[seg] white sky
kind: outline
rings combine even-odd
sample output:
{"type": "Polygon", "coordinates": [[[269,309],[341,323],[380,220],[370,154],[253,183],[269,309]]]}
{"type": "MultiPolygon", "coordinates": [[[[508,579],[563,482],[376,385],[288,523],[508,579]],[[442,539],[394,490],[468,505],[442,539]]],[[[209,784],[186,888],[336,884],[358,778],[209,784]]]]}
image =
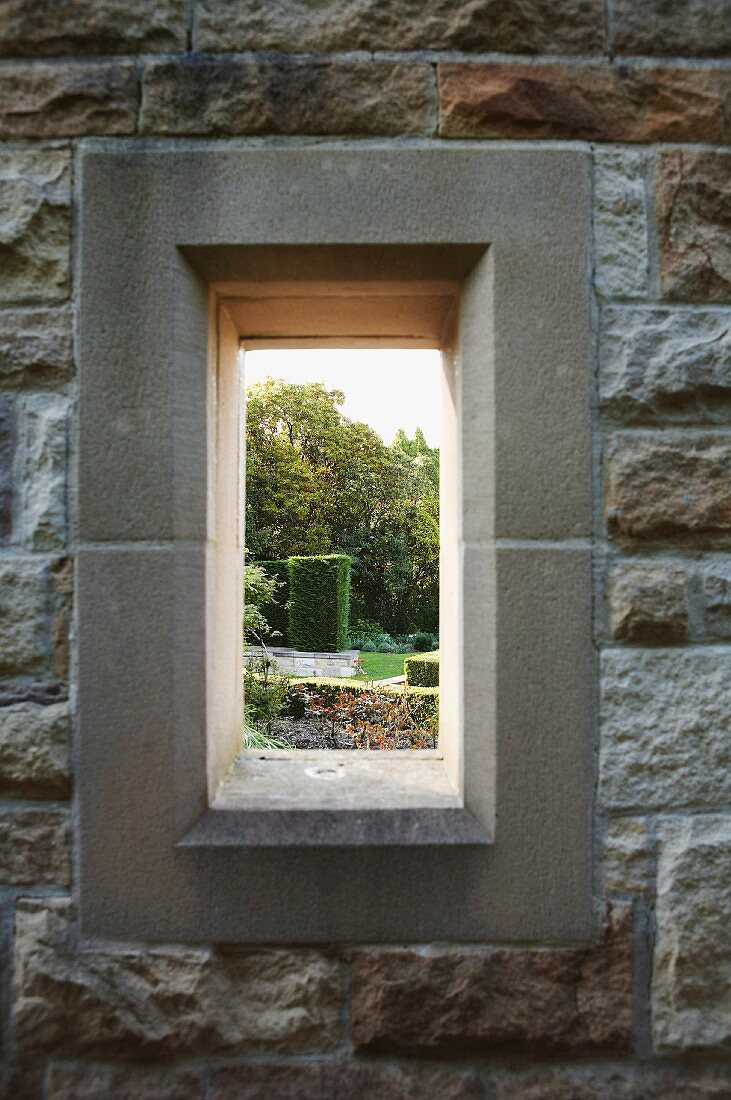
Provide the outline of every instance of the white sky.
{"type": "Polygon", "coordinates": [[[430,446],[441,446],[441,355],[437,350],[329,349],[252,350],[245,353],[244,377],[246,385],[262,381],[268,376],[292,383],[321,382],[329,389],[337,388],[347,394],[343,410],[347,417],[370,424],[390,445],[398,428],[402,427],[411,438],[416,427],[421,427],[430,446]]]}

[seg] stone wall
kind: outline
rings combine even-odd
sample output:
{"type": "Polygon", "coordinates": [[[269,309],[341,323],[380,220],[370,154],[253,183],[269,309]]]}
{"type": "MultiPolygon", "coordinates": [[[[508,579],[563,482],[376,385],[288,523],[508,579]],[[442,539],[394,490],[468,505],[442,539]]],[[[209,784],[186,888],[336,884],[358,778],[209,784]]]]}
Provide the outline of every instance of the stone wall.
{"type": "Polygon", "coordinates": [[[297,0],[8,0],[0,5],[0,790],[1,1091],[17,1100],[192,1100],[437,1097],[447,1100],[563,1100],[727,1097],[731,1094],[730,897],[731,565],[731,15],[727,0],[297,0]],[[597,312],[596,463],[596,639],[602,667],[595,840],[597,943],[566,948],[545,944],[252,949],[79,942],[74,919],[73,779],[74,323],[74,161],[83,141],[129,142],[139,135],[184,144],[192,140],[391,139],[402,142],[518,140],[577,142],[593,151],[597,312]]]}
{"type": "MultiPolygon", "coordinates": [[[[358,665],[358,651],[352,650],[329,653],[303,652],[282,647],[266,647],[266,656],[270,658],[279,673],[301,677],[351,677],[356,674],[358,665]]],[[[264,652],[261,647],[246,648],[245,656],[261,657],[264,652]]]]}

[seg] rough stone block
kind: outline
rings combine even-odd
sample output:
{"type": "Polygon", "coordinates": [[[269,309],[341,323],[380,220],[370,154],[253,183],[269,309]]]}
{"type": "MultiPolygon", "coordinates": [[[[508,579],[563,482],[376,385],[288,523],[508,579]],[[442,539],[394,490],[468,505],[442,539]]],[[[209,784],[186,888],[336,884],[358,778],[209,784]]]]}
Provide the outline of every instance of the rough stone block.
{"type": "Polygon", "coordinates": [[[610,0],[611,23],[612,31],[611,40],[613,53],[626,55],[723,57],[731,54],[731,13],[727,0],[610,0]]]}
{"type": "Polygon", "coordinates": [[[726,640],[731,639],[731,563],[711,563],[703,570],[701,582],[704,624],[705,629],[711,637],[726,640]]]}
{"type": "Polygon", "coordinates": [[[194,49],[205,51],[280,51],[292,53],[311,52],[440,49],[529,53],[600,53],[603,48],[604,12],[599,0],[564,0],[558,8],[552,0],[419,0],[323,0],[315,5],[304,0],[286,0],[264,5],[255,0],[242,0],[234,5],[224,0],[203,0],[198,5],[194,34],[194,49]]]}
{"type": "Polygon", "coordinates": [[[723,805],[731,799],[731,741],[727,732],[731,729],[731,654],[706,648],[687,650],[644,652],[639,650],[607,651],[602,657],[601,704],[600,796],[604,805],[611,809],[657,808],[670,810],[697,805],[723,805]]]}
{"type": "Polygon", "coordinates": [[[484,948],[462,953],[457,949],[439,949],[426,954],[407,950],[358,952],[352,966],[352,1036],[357,1049],[454,1054],[456,1050],[481,1052],[490,1050],[573,1054],[630,1049],[632,1031],[632,973],[631,920],[627,912],[614,911],[602,941],[596,947],[568,950],[547,950],[484,948]]]}
{"type": "Polygon", "coordinates": [[[36,57],[45,55],[116,54],[171,52],[186,49],[186,0],[148,0],[144,5],[131,0],[7,0],[0,8],[0,57],[36,57]]]}
{"type": "Polygon", "coordinates": [[[731,415],[731,311],[705,309],[606,307],[601,315],[600,393],[602,410],[632,423],[676,420],[688,423],[728,420],[731,415]]]}
{"type": "Polygon", "coordinates": [[[4,885],[54,885],[66,887],[70,884],[70,819],[67,811],[58,809],[35,808],[31,809],[0,811],[0,882],[4,885]]]}
{"type": "Polygon", "coordinates": [[[727,1100],[731,1086],[731,1070],[701,1066],[668,1067],[594,1066],[552,1069],[515,1073],[500,1072],[495,1078],[495,1100],[654,1100],[727,1100]]]}
{"type": "Polygon", "coordinates": [[[154,947],[136,946],[78,949],[70,922],[70,903],[63,899],[22,899],[18,905],[16,925],[14,1016],[19,1049],[26,1054],[59,1053],[65,1058],[85,1056],[139,1060],[154,1056],[188,1057],[255,1050],[318,1051],[335,1046],[339,1037],[340,972],[336,962],[316,952],[281,949],[229,950],[176,946],[154,947]]]}
{"type": "Polygon", "coordinates": [[[596,284],[600,294],[612,297],[644,297],[648,290],[648,233],[645,178],[647,161],[644,153],[637,150],[619,149],[599,149],[595,154],[595,228],[596,284]]]}
{"type": "Polygon", "coordinates": [[[660,156],[657,178],[657,211],[659,223],[660,269],[662,290],[667,297],[680,300],[719,302],[731,301],[731,152],[716,152],[679,149],[666,151],[660,156]]]}
{"type": "Polygon", "coordinates": [[[577,139],[616,142],[703,142],[724,143],[729,140],[731,125],[725,106],[731,87],[731,74],[722,69],[580,63],[489,62],[447,62],[438,66],[439,110],[439,134],[450,138],[577,139]]]}
{"type": "Polygon", "coordinates": [[[660,849],[658,868],[655,945],[652,988],[652,1013],[654,1042],[657,1048],[665,1050],[689,1050],[707,1048],[731,1049],[731,879],[728,872],[731,855],[731,815],[705,815],[692,818],[672,818],[661,822],[659,831],[660,849]]]}
{"type": "Polygon", "coordinates": [[[193,1069],[149,1069],[76,1064],[51,1065],[48,1073],[46,1087],[46,1100],[207,1100],[206,1086],[201,1072],[193,1069]]]}
{"type": "Polygon", "coordinates": [[[605,456],[605,506],[608,532],[611,538],[631,548],[643,543],[656,543],[712,549],[731,548],[731,440],[722,434],[630,433],[619,433],[608,441],[605,456]]]}
{"type": "Polygon", "coordinates": [[[13,471],[16,443],[16,427],[15,404],[12,398],[0,395],[0,543],[7,543],[12,538],[13,518],[13,471]]]}
{"type": "Polygon", "coordinates": [[[607,893],[634,893],[644,891],[648,885],[649,863],[649,841],[646,821],[641,818],[620,818],[609,821],[604,843],[604,883],[607,893]]]}
{"type": "Polygon", "coordinates": [[[100,134],[131,134],[135,132],[139,86],[137,66],[131,61],[69,61],[8,62],[0,68],[0,136],[25,138],[73,136],[100,134]]]}
{"type": "Polygon", "coordinates": [[[66,402],[59,398],[44,395],[31,398],[25,404],[23,423],[21,512],[22,541],[27,548],[38,551],[54,551],[63,547],[66,535],[67,416],[66,402]]]}
{"type": "Polygon", "coordinates": [[[686,639],[688,631],[687,576],[684,567],[661,562],[648,562],[638,563],[625,561],[613,566],[608,579],[608,599],[611,635],[615,640],[643,644],[653,643],[660,644],[676,643],[686,639]]]}
{"type": "Polygon", "coordinates": [[[70,740],[68,708],[66,702],[46,706],[27,702],[0,708],[0,795],[33,798],[66,798],[70,791],[70,740]]]}
{"type": "MultiPolygon", "coordinates": [[[[68,145],[53,145],[22,147],[0,145],[0,260],[2,267],[0,286],[0,303],[36,300],[54,301],[67,298],[70,288],[70,198],[71,160],[68,145]]],[[[8,357],[3,340],[2,361],[8,357]]],[[[22,343],[12,355],[22,354],[22,343]]],[[[4,78],[2,69],[0,73],[0,90],[4,78]]]]}
{"type": "Polygon", "coordinates": [[[223,57],[176,61],[153,61],[145,67],[141,128],[144,133],[177,134],[358,134],[363,135],[428,133],[431,127],[430,70],[426,64],[383,61],[292,61],[285,59],[260,61],[223,57]]]}
{"type": "Polygon", "coordinates": [[[47,617],[49,613],[49,572],[44,562],[26,559],[13,559],[5,558],[0,561],[0,675],[26,674],[37,673],[45,669],[50,645],[47,617]]]}
{"type": "Polygon", "coordinates": [[[4,388],[45,385],[49,383],[65,381],[73,369],[72,313],[65,309],[30,309],[0,310],[0,383],[4,388]]]}
{"type": "Polygon", "coordinates": [[[341,1062],[280,1064],[263,1062],[253,1062],[243,1065],[215,1069],[212,1076],[210,1100],[337,1100],[423,1100],[428,1097],[440,1100],[484,1100],[484,1088],[477,1074],[445,1069],[409,1068],[341,1062]]]}

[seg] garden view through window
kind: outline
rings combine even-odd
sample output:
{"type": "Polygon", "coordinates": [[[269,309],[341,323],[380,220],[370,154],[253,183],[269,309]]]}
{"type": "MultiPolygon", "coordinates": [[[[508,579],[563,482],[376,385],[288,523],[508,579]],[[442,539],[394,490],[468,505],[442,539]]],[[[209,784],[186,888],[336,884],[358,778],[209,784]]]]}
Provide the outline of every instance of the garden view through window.
{"type": "Polygon", "coordinates": [[[439,497],[442,424],[442,356],[436,349],[311,348],[246,350],[243,370],[245,393],[244,748],[260,750],[434,750],[438,748],[439,694],[439,497]]]}

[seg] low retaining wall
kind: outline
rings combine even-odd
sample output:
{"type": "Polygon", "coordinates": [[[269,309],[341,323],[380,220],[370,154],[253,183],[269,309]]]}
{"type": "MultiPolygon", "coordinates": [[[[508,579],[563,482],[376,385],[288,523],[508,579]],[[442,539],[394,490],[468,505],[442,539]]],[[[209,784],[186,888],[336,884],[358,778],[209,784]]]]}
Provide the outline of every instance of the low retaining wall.
{"type": "MultiPolygon", "coordinates": [[[[334,653],[321,652],[303,652],[291,649],[278,647],[267,648],[266,653],[274,662],[279,672],[304,677],[351,677],[356,674],[358,662],[358,650],[351,650],[334,653]]],[[[261,649],[256,647],[246,649],[245,656],[261,656],[261,649]]]]}

